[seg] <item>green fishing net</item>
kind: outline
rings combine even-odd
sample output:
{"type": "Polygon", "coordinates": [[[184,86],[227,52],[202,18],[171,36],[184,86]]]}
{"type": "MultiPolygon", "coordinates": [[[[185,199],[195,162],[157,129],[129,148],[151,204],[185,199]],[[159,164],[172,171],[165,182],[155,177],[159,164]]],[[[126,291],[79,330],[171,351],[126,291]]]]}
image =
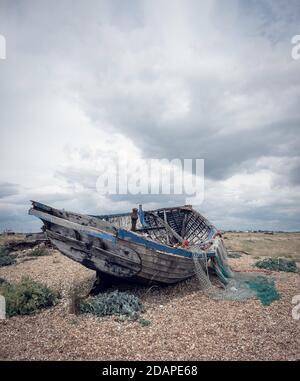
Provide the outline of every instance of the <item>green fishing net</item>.
{"type": "Polygon", "coordinates": [[[263,305],[268,305],[280,298],[280,294],[276,291],[275,281],[270,277],[255,274],[247,272],[235,272],[231,269],[227,260],[228,255],[222,240],[216,240],[213,249],[215,250],[216,256],[210,261],[209,268],[207,259],[202,259],[203,252],[195,247],[193,251],[193,258],[195,266],[195,273],[197,276],[201,287],[208,296],[214,299],[221,300],[241,301],[256,297],[260,300],[263,305]],[[210,273],[213,273],[219,281],[218,285],[211,281],[210,273]]]}
{"type": "Polygon", "coordinates": [[[270,305],[273,301],[278,300],[280,299],[280,295],[276,289],[275,283],[273,279],[272,278],[268,278],[264,276],[256,276],[255,278],[247,280],[246,283],[250,288],[250,289],[254,290],[256,295],[263,305],[270,305]]]}
{"type": "Polygon", "coordinates": [[[255,266],[259,268],[264,269],[275,271],[293,272],[297,272],[298,271],[297,266],[295,261],[284,258],[266,258],[264,259],[259,261],[255,263],[255,266]]]}

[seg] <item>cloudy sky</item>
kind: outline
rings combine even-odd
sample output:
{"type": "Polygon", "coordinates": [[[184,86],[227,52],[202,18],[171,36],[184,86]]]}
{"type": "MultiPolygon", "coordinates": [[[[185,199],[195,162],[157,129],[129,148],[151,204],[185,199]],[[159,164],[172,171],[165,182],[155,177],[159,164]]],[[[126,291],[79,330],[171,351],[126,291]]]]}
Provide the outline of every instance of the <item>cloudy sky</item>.
{"type": "MultiPolygon", "coordinates": [[[[224,1],[188,0],[35,0],[0,0],[0,34],[6,38],[6,59],[0,61],[0,230],[9,228],[21,231],[33,231],[39,228],[39,222],[26,214],[32,198],[51,205],[84,213],[98,214],[129,210],[142,200],[137,197],[105,197],[96,192],[96,182],[102,160],[119,155],[128,155],[134,162],[151,158],[201,158],[205,160],[205,199],[198,209],[220,228],[300,230],[300,145],[299,138],[300,116],[300,61],[292,58],[292,37],[300,33],[300,0],[228,0],[224,1]]],[[[179,203],[175,196],[142,199],[145,208],[179,203]]]]}

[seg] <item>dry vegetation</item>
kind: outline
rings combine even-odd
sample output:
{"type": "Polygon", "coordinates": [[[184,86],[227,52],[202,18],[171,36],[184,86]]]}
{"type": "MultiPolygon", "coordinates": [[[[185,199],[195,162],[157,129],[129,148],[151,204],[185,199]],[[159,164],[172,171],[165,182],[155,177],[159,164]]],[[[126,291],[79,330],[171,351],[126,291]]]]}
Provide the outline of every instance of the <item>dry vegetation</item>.
{"type": "MultiPolygon", "coordinates": [[[[131,292],[139,296],[146,309],[143,317],[152,323],[148,326],[143,326],[137,322],[127,320],[123,321],[116,317],[100,317],[74,314],[74,299],[87,293],[94,279],[94,272],[70,260],[53,250],[49,256],[37,257],[33,260],[21,261],[14,265],[0,268],[0,277],[10,282],[19,281],[24,275],[43,283],[60,292],[62,296],[58,305],[31,316],[17,316],[0,322],[0,360],[177,360],[206,360],[210,359],[235,360],[293,360],[300,359],[300,322],[292,318],[292,297],[300,292],[299,274],[289,273],[273,273],[281,298],[266,308],[257,300],[250,300],[242,302],[212,300],[205,296],[194,279],[176,285],[163,288],[131,288],[131,292]]],[[[241,258],[229,259],[233,268],[239,270],[253,270],[254,257],[291,255],[299,261],[300,257],[299,242],[300,234],[280,234],[272,236],[261,234],[233,234],[225,234],[226,246],[235,251],[242,250],[252,255],[242,254],[241,258]]]]}
{"type": "Polygon", "coordinates": [[[256,257],[262,256],[279,257],[284,257],[292,259],[300,263],[300,233],[276,233],[272,235],[261,233],[226,233],[224,236],[227,249],[230,249],[236,251],[243,251],[256,257]]]}

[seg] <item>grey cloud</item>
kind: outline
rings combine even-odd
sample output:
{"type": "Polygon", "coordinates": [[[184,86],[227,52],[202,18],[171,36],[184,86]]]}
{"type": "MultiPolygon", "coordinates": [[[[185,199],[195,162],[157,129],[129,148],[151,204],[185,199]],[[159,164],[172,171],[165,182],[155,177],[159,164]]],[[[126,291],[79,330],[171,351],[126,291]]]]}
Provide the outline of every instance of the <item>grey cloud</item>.
{"type": "Polygon", "coordinates": [[[89,170],[87,169],[85,170],[81,168],[75,168],[71,166],[67,167],[56,171],[55,175],[57,178],[61,178],[67,181],[69,184],[74,185],[80,185],[87,189],[94,191],[96,191],[96,182],[99,175],[99,174],[100,173],[95,170],[89,170]]]}
{"type": "Polygon", "coordinates": [[[108,201],[113,202],[126,201],[127,204],[132,205],[132,207],[136,207],[137,205],[142,204],[145,209],[151,208],[153,208],[153,205],[156,205],[156,208],[158,208],[162,205],[166,206],[165,207],[177,205],[185,205],[185,199],[184,195],[165,195],[161,194],[157,195],[153,194],[147,194],[149,195],[141,194],[135,195],[129,194],[124,195],[108,195],[107,197],[108,201]]]}
{"type": "MultiPolygon", "coordinates": [[[[64,118],[65,105],[71,103],[73,107],[70,112],[77,111],[87,119],[93,128],[123,135],[140,148],[144,158],[205,158],[205,176],[216,184],[238,173],[253,173],[263,168],[274,174],[274,186],[284,190],[286,199],[295,193],[299,182],[299,132],[300,116],[299,105],[300,89],[299,62],[291,59],[291,37],[298,32],[300,16],[299,1],[255,1],[229,0],[226,5],[219,1],[167,1],[68,1],[51,3],[29,0],[25,2],[1,0],[0,33],[6,35],[8,60],[0,62],[1,147],[0,152],[1,174],[0,199],[12,212],[3,210],[1,224],[15,224],[23,218],[28,197],[89,213],[99,209],[108,211],[129,208],[137,200],[129,196],[112,197],[101,204],[95,193],[95,182],[97,175],[92,169],[78,168],[63,162],[61,141],[74,141],[72,119],[64,118]],[[20,175],[23,171],[38,184],[39,173],[47,173],[49,182],[65,181],[65,190],[35,192],[34,186],[23,194],[19,194],[20,175]],[[258,164],[262,157],[271,159],[265,166],[258,164]],[[284,164],[275,165],[277,159],[284,164]]],[[[270,200],[269,206],[244,208],[246,195],[241,195],[239,208],[229,211],[224,196],[219,194],[218,210],[209,196],[202,208],[223,224],[272,224],[273,219],[283,226],[294,228],[298,222],[287,205],[276,206],[276,200],[270,200]]],[[[170,199],[145,197],[142,202],[148,204],[182,203],[176,198],[170,199]]],[[[89,133],[83,126],[76,144],[84,144],[80,139],[89,133]]],[[[40,186],[45,185],[46,180],[40,179],[40,186]]],[[[90,160],[87,153],[81,160],[90,160]]],[[[292,199],[295,208],[299,200],[292,199]]]]}
{"type": "Polygon", "coordinates": [[[19,192],[19,185],[17,184],[7,183],[5,182],[1,182],[0,185],[0,199],[3,198],[18,194],[19,192]]]}
{"type": "Polygon", "coordinates": [[[32,217],[34,216],[29,216],[27,212],[28,210],[26,205],[21,205],[9,203],[4,205],[0,203],[0,232],[7,229],[11,229],[17,232],[22,232],[39,231],[39,228],[43,225],[36,219],[32,217]]]}
{"type": "Polygon", "coordinates": [[[296,167],[292,168],[289,172],[289,178],[292,184],[296,185],[300,185],[300,165],[299,165],[296,167]]]}

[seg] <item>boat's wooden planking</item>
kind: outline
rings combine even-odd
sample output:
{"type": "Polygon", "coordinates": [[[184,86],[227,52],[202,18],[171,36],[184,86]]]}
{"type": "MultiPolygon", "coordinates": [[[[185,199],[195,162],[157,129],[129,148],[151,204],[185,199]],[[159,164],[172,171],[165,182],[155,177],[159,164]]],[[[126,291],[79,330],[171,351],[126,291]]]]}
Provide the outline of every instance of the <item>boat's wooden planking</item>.
{"type": "MultiPolygon", "coordinates": [[[[202,216],[188,207],[168,209],[161,209],[157,211],[145,212],[146,229],[142,230],[147,236],[131,232],[122,228],[118,228],[111,223],[94,216],[87,216],[55,209],[39,203],[33,202],[33,208],[30,209],[29,213],[38,217],[44,222],[46,232],[52,243],[65,255],[89,268],[120,278],[130,279],[140,282],[158,282],[168,284],[177,282],[193,276],[195,271],[191,252],[180,248],[172,247],[173,244],[183,240],[179,237],[190,237],[193,242],[200,242],[207,238],[216,230],[202,216]],[[173,217],[177,216],[177,223],[173,217]]],[[[125,218],[124,215],[115,218],[125,218]]],[[[213,256],[212,251],[208,256],[213,256]]]]}

